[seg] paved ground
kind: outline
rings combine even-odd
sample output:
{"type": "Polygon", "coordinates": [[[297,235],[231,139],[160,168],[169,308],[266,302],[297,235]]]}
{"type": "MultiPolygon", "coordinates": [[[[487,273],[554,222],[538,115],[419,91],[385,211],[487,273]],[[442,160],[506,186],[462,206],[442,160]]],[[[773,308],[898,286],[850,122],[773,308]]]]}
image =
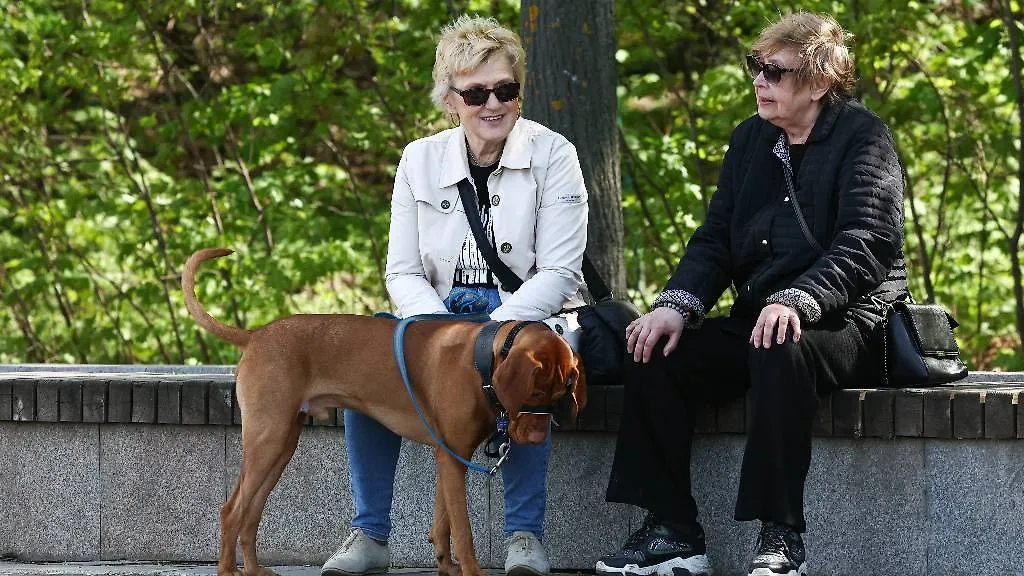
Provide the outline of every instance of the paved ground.
{"type": "MultiPolygon", "coordinates": [[[[189,564],[149,564],[112,562],[106,563],[97,562],[77,563],[32,563],[0,562],[0,575],[5,576],[216,576],[216,566],[212,564],[193,565],[189,564]]],[[[284,566],[272,568],[280,576],[320,576],[320,566],[284,566]]],[[[437,573],[415,571],[402,571],[404,576],[426,576],[437,573]]]]}
{"type": "MultiPolygon", "coordinates": [[[[51,563],[25,563],[0,561],[0,576],[216,576],[216,566],[212,564],[148,564],[121,562],[51,563]]],[[[280,576],[320,576],[320,566],[282,566],[271,568],[280,576]]],[[[436,576],[436,572],[417,569],[393,569],[389,573],[404,576],[436,576]]],[[[505,573],[500,570],[489,570],[488,576],[501,576],[505,573]]]]}

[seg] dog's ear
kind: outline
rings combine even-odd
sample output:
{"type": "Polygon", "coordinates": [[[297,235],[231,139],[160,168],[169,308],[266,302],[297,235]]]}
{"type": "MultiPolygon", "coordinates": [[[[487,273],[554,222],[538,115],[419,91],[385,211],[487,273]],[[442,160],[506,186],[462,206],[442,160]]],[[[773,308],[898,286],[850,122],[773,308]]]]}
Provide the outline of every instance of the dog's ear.
{"type": "Polygon", "coordinates": [[[526,346],[513,346],[508,355],[498,366],[494,374],[494,388],[499,400],[512,417],[517,416],[521,407],[527,400],[535,389],[535,382],[542,363],[537,359],[533,350],[526,346]]]}
{"type": "Polygon", "coordinates": [[[572,406],[570,414],[570,422],[576,422],[580,412],[584,409],[587,403],[587,380],[582,358],[574,349],[571,354],[574,365],[570,370],[570,374],[573,374],[575,378],[571,392],[572,400],[572,406]]]}

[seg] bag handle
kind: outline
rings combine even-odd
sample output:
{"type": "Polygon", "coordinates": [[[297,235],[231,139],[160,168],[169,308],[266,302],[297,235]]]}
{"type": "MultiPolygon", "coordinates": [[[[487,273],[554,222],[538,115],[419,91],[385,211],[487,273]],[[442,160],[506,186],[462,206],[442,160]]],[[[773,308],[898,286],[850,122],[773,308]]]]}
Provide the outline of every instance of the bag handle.
{"type": "MultiPolygon", "coordinates": [[[[523,280],[510,269],[498,256],[492,244],[485,236],[474,189],[466,177],[457,184],[460,196],[470,227],[481,253],[491,270],[499,279],[502,289],[508,292],[515,292],[522,286],[523,280]]],[[[595,302],[607,300],[612,298],[612,293],[594,265],[584,252],[582,264],[583,277],[595,302]]]]}

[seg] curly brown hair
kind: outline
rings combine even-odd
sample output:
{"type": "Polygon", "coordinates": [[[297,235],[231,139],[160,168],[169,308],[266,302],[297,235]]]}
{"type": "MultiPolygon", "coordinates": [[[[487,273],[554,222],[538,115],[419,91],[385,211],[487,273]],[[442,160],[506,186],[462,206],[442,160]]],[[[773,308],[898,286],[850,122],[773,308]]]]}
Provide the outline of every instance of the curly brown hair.
{"type": "Polygon", "coordinates": [[[782,16],[779,21],[769,25],[763,30],[751,47],[751,52],[763,59],[781,50],[793,49],[799,54],[801,61],[796,74],[799,81],[806,84],[828,84],[827,99],[832,103],[850,94],[856,81],[856,71],[852,52],[847,44],[854,36],[842,28],[832,16],[801,11],[782,16]]]}

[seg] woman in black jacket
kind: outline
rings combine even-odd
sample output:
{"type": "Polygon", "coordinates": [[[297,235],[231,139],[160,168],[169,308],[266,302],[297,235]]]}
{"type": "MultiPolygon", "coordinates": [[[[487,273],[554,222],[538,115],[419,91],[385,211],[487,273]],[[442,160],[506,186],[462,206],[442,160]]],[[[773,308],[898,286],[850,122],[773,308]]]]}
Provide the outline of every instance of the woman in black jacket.
{"type": "Polygon", "coordinates": [[[854,65],[846,41],[849,36],[832,17],[800,12],[786,16],[762,32],[747,58],[757,102],[757,114],[740,124],[732,135],[718,184],[702,226],[694,233],[676,270],[649,312],[627,327],[627,348],[633,356],[625,371],[626,400],[606,500],[634,504],[648,511],[646,522],[620,549],[597,562],[597,573],[672,576],[675,568],[702,575],[710,571],[690,484],[690,465],[695,403],[739,397],[750,390],[746,448],[742,464],[735,519],[762,521],[750,575],[805,574],[803,492],[811,454],[812,423],[818,394],[877,381],[880,340],[872,335],[881,315],[877,301],[894,301],[906,296],[906,273],[903,261],[902,173],[890,132],[879,118],[848,96],[854,81],[854,65]],[[731,283],[737,293],[729,317],[704,318],[731,283]]]}

